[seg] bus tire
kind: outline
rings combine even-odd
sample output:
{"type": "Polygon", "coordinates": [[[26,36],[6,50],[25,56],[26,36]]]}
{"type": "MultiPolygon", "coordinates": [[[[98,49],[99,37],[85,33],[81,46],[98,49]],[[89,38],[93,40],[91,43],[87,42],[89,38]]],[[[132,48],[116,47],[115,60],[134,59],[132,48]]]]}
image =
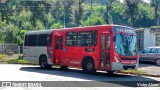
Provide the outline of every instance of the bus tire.
{"type": "Polygon", "coordinates": [[[46,56],[41,56],[39,62],[39,66],[40,64],[41,68],[45,69],[49,69],[53,66],[52,65],[48,65],[47,58],[46,56]]]}
{"type": "Polygon", "coordinates": [[[87,73],[95,73],[96,72],[94,62],[92,59],[86,59],[84,60],[83,61],[82,66],[82,70],[87,73]]]}

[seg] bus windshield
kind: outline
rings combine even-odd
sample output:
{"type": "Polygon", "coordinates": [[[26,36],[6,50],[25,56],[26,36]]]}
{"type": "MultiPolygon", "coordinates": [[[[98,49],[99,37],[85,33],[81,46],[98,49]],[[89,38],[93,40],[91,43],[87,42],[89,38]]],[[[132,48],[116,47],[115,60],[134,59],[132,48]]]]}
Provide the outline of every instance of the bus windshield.
{"type": "Polygon", "coordinates": [[[136,36],[132,34],[127,34],[117,33],[114,35],[116,39],[115,40],[115,51],[119,54],[123,56],[133,56],[137,55],[136,39],[136,36]]]}

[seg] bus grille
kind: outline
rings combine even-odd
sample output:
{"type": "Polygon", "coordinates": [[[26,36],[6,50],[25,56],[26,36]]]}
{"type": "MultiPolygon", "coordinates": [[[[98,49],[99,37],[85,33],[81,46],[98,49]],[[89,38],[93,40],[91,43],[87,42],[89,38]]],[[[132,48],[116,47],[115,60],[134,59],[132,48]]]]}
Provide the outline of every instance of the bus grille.
{"type": "Polygon", "coordinates": [[[133,65],[129,66],[124,66],[122,67],[126,70],[129,68],[133,69],[137,66],[136,65],[133,65]]]}
{"type": "Polygon", "coordinates": [[[138,58],[120,58],[123,60],[136,60],[138,58]]]}

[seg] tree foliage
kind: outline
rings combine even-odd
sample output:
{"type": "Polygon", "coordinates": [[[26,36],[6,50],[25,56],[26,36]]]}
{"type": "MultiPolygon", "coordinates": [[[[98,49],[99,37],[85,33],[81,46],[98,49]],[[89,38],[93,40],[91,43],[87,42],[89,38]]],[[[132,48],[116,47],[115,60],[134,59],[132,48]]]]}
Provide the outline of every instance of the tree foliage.
{"type": "Polygon", "coordinates": [[[25,31],[40,30],[55,29],[57,28],[82,26],[99,25],[108,23],[112,24],[116,24],[128,26],[132,26],[137,28],[140,27],[149,27],[155,25],[159,25],[159,22],[158,24],[160,14],[159,11],[159,3],[155,2],[157,1],[159,2],[160,0],[151,0],[151,2],[150,3],[142,2],[144,0],[124,0],[124,2],[123,3],[118,0],[0,0],[0,42],[4,42],[17,43],[21,45],[23,44],[24,34],[25,31]]]}
{"type": "Polygon", "coordinates": [[[126,5],[125,14],[126,16],[130,18],[130,23],[133,28],[135,25],[134,26],[135,22],[135,21],[138,15],[139,11],[138,12],[139,8],[138,10],[139,3],[142,1],[140,0],[125,0],[126,5]]]}
{"type": "Polygon", "coordinates": [[[158,10],[160,6],[160,0],[151,0],[151,6],[155,7],[154,8],[154,12],[155,18],[154,16],[155,21],[155,25],[159,25],[159,19],[157,18],[159,18],[158,14],[158,10]]]}

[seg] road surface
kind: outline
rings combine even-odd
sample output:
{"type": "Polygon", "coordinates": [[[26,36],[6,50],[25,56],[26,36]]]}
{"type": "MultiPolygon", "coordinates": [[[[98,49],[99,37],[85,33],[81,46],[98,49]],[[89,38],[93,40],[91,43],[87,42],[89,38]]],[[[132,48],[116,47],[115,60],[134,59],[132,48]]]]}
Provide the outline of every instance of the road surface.
{"type": "MultiPolygon", "coordinates": [[[[85,87],[89,87],[91,89],[98,90],[102,88],[95,86],[98,85],[99,83],[104,87],[106,87],[102,85],[105,85],[106,83],[113,86],[110,87],[114,87],[114,85],[119,87],[129,87],[133,85],[129,84],[125,84],[127,83],[125,82],[130,83],[133,81],[160,81],[160,78],[148,77],[137,76],[131,75],[125,75],[119,74],[109,75],[105,72],[98,72],[95,74],[87,74],[82,72],[81,70],[77,69],[72,69],[72,68],[66,71],[63,71],[58,68],[54,68],[50,70],[46,70],[42,69],[38,66],[23,65],[7,64],[0,64],[0,81],[80,81],[82,82],[72,82],[72,87],[69,88],[75,87],[73,86],[75,85],[79,85],[85,87]],[[90,82],[92,83],[87,83],[82,81],[92,81],[90,82]],[[94,83],[93,85],[94,81],[98,81],[95,84],[94,83]],[[94,88],[94,86],[98,87],[96,88],[94,88]],[[118,81],[120,82],[117,82],[118,81]],[[123,83],[124,82],[126,83],[123,83]]],[[[5,87],[1,87],[0,89],[6,89],[5,87]]],[[[156,87],[156,90],[160,90],[160,89],[156,87]]],[[[86,90],[84,88],[82,89],[86,90]]],[[[60,86],[59,84],[58,87],[60,86]]]]}

